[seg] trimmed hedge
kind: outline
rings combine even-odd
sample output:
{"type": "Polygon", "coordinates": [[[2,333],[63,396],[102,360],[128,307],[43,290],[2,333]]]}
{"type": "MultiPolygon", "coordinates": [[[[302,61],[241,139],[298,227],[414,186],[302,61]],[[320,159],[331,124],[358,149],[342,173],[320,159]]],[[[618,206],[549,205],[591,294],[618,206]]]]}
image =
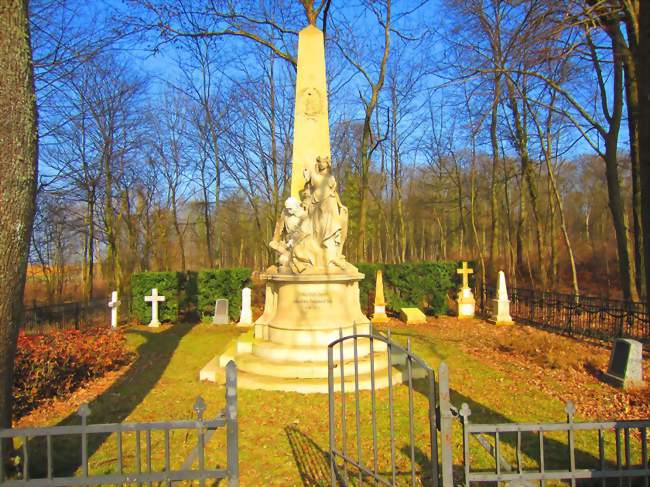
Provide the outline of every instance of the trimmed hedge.
{"type": "MultiPolygon", "coordinates": [[[[455,261],[426,262],[395,264],[358,264],[359,271],[365,274],[365,278],[360,284],[361,301],[363,309],[368,309],[374,297],[377,270],[381,269],[383,273],[384,292],[388,310],[397,313],[401,307],[420,307],[426,314],[433,315],[446,314],[448,307],[447,299],[450,291],[454,292],[458,290],[463,278],[455,271],[463,263],[455,261]]],[[[470,275],[470,285],[473,285],[473,275],[470,275]]]]}
{"type": "Polygon", "coordinates": [[[15,417],[20,418],[47,400],[57,397],[65,397],[89,381],[128,364],[136,357],[126,346],[126,341],[121,331],[102,327],[80,330],[52,331],[45,335],[26,335],[21,332],[18,338],[16,355],[14,363],[13,406],[15,417]]]}
{"type": "Polygon", "coordinates": [[[151,319],[151,303],[143,301],[145,296],[150,295],[151,289],[157,288],[159,295],[165,295],[165,301],[159,304],[159,321],[170,321],[174,322],[178,320],[179,312],[179,302],[184,298],[181,294],[181,284],[185,282],[184,274],[179,272],[141,272],[139,273],[134,273],[131,278],[131,294],[132,298],[131,307],[131,314],[141,323],[148,323],[151,319]]]}
{"type": "Polygon", "coordinates": [[[197,279],[198,295],[198,310],[202,316],[212,316],[214,312],[214,308],[216,299],[229,299],[229,314],[232,320],[237,320],[241,306],[241,292],[244,287],[250,286],[251,270],[247,268],[232,268],[230,269],[210,269],[199,271],[197,279]]]}

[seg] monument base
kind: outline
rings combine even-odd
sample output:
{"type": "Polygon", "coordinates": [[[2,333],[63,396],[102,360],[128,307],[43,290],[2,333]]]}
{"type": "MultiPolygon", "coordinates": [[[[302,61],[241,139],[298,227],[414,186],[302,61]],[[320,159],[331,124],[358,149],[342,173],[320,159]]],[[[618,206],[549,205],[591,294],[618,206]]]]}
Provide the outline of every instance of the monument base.
{"type": "Polygon", "coordinates": [[[385,305],[374,305],[374,312],[371,321],[374,324],[380,324],[388,322],[389,318],[385,312],[385,305]]]}
{"type": "Polygon", "coordinates": [[[505,300],[493,299],[494,305],[494,315],[486,321],[498,325],[510,325],[515,324],[509,312],[509,308],[510,300],[505,300]]]}
{"type": "Polygon", "coordinates": [[[457,302],[458,306],[458,319],[471,318],[475,317],[475,301],[474,297],[470,288],[462,288],[458,296],[457,302]]]}
{"type": "MultiPolygon", "coordinates": [[[[371,324],[360,308],[358,282],[364,278],[363,274],[354,272],[325,274],[268,274],[260,276],[266,280],[265,313],[254,323],[254,328],[238,338],[224,353],[210,361],[200,372],[200,380],[220,382],[227,361],[234,360],[238,368],[238,386],[243,388],[311,393],[326,393],[328,389],[328,344],[342,336],[371,333],[371,324]]],[[[343,366],[346,383],[355,384],[355,357],[360,389],[369,389],[371,385],[371,363],[375,373],[375,388],[388,386],[388,373],[392,374],[394,384],[402,381],[403,371],[392,367],[403,363],[404,357],[395,353],[389,365],[385,343],[375,340],[371,356],[370,339],[359,338],[355,350],[353,341],[347,341],[342,350],[337,346],[334,351],[335,367],[343,366]]]]}

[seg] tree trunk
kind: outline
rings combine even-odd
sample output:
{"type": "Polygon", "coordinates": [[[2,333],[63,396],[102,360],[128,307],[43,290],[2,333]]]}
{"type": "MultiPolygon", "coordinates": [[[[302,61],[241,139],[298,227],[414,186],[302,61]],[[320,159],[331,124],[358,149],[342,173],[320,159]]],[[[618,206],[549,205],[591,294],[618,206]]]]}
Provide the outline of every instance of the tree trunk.
{"type": "Polygon", "coordinates": [[[497,174],[499,158],[498,133],[498,109],[501,96],[500,76],[495,75],[494,86],[494,99],[492,104],[490,130],[490,134],[492,154],[492,170],[490,184],[490,206],[492,231],[490,235],[489,250],[489,261],[487,275],[488,279],[496,276],[497,272],[496,266],[497,250],[499,239],[499,227],[497,189],[497,174]]]}
{"type": "MultiPolygon", "coordinates": [[[[646,285],[650,287],[650,203],[650,154],[650,2],[641,1],[639,7],[639,36],[637,65],[639,81],[639,100],[638,123],[640,146],[639,154],[642,198],[646,203],[642,208],[643,240],[644,246],[646,285]]],[[[650,316],[650,290],[646,289],[647,315],[650,316]]]]}
{"type": "MultiPolygon", "coordinates": [[[[3,115],[0,122],[0,165],[2,172],[0,179],[0,267],[0,367],[0,428],[9,428],[12,424],[12,401],[13,369],[18,331],[23,311],[23,297],[30,240],[34,217],[37,169],[37,116],[30,42],[27,0],[7,0],[0,12],[0,103],[3,115]]],[[[5,455],[9,453],[9,441],[3,443],[5,455]]]]}

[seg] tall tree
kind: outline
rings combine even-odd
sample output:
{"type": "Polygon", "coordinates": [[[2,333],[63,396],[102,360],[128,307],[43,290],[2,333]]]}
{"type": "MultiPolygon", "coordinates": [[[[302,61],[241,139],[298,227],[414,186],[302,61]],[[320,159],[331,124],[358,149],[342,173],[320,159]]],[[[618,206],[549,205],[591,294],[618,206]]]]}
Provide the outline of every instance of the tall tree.
{"type": "MultiPolygon", "coordinates": [[[[643,218],[646,283],[650,288],[650,204],[647,204],[650,200],[650,2],[640,2],[639,9],[639,39],[637,55],[637,61],[639,81],[639,99],[638,122],[640,145],[640,159],[641,187],[643,199],[646,203],[643,207],[643,218]]],[[[650,292],[646,292],[647,310],[650,316],[650,292]]]]}
{"type": "Polygon", "coordinates": [[[23,309],[23,298],[30,237],[34,218],[38,152],[37,115],[28,16],[28,0],[7,0],[0,9],[0,70],[3,74],[0,78],[0,108],[3,114],[0,124],[0,165],[2,172],[0,183],[0,280],[3,284],[0,288],[0,428],[12,427],[12,401],[13,367],[19,326],[23,309]]]}

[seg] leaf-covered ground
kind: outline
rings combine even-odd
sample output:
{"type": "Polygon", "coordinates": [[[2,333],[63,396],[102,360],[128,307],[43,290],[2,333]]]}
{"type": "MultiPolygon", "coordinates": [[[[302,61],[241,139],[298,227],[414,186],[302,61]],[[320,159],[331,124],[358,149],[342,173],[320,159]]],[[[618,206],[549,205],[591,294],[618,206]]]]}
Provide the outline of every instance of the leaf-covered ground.
{"type": "MultiPolygon", "coordinates": [[[[565,421],[564,402],[570,399],[576,404],[578,419],[650,418],[650,395],[647,389],[626,393],[603,382],[600,377],[609,357],[608,345],[562,337],[524,326],[497,327],[478,320],[460,321],[447,317],[430,319],[426,325],[407,326],[395,320],[389,324],[396,340],[403,343],[410,337],[413,350],[435,369],[445,360],[450,370],[453,405],[470,404],[473,422],[541,421],[565,421]]],[[[139,355],[133,365],[98,381],[64,401],[56,401],[26,417],[17,426],[56,424],[79,424],[74,412],[81,402],[90,400],[90,422],[148,421],[192,418],[192,403],[198,394],[208,403],[207,417],[215,415],[225,404],[224,386],[198,382],[198,370],[216,354],[220,353],[239,332],[234,326],[223,326],[179,324],[154,330],[143,327],[131,327],[126,333],[129,344],[139,355]]],[[[326,395],[239,390],[241,486],[329,485],[328,440],[328,403],[326,395]]],[[[408,466],[408,394],[404,387],[395,390],[396,464],[403,472],[408,466]]],[[[416,459],[424,466],[428,450],[427,406],[422,383],[418,383],[414,397],[415,411],[416,459]]],[[[114,436],[91,439],[91,471],[110,473],[115,468],[116,442],[114,436]]],[[[389,429],[386,390],[377,392],[377,419],[380,451],[378,461],[381,471],[390,466],[390,448],[386,437],[389,429]]],[[[361,393],[360,398],[362,413],[360,443],[363,457],[367,462],[371,450],[370,393],[361,393]]],[[[79,466],[79,449],[72,439],[66,439],[54,445],[63,469],[56,473],[73,470],[79,466]]],[[[196,438],[181,431],[172,436],[173,461],[179,464],[195,444],[196,438]]],[[[209,461],[224,466],[225,436],[219,431],[209,443],[209,461]]],[[[578,460],[586,466],[594,462],[594,439],[586,436],[575,440],[580,453],[578,460]]],[[[346,399],[349,427],[348,448],[357,449],[353,410],[354,395],[346,399]]],[[[152,462],[155,469],[163,463],[163,437],[152,435],[152,462]]],[[[556,436],[548,439],[550,454],[562,459],[567,437],[556,436]]],[[[462,456],[462,438],[458,425],[453,433],[455,468],[460,468],[462,456]]],[[[125,457],[132,471],[135,464],[133,445],[135,440],[127,435],[125,439],[125,457]]],[[[477,464],[489,467],[489,459],[475,444],[473,450],[477,464]]],[[[530,446],[524,448],[524,463],[534,465],[535,448],[530,446]]],[[[512,441],[504,440],[506,452],[512,449],[512,441]]]]}

